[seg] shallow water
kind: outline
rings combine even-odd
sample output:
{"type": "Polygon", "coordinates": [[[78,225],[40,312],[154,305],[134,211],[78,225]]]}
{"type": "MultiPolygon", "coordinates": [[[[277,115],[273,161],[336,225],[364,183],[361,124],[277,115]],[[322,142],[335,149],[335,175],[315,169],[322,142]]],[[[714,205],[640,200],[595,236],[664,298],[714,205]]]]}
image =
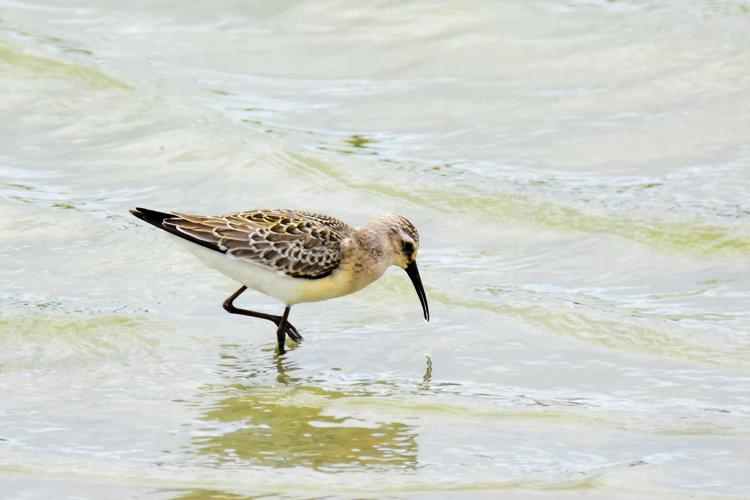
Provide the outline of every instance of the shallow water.
{"type": "MultiPolygon", "coordinates": [[[[531,496],[741,497],[750,495],[750,6],[746,1],[638,1],[418,2],[212,2],[196,6],[173,2],[0,2],[0,490],[5,498],[239,498],[249,495],[374,497],[531,496]],[[358,294],[328,302],[294,306],[291,318],[307,340],[282,359],[274,355],[273,325],[223,313],[220,304],[238,285],[199,265],[167,238],[131,217],[126,210],[135,205],[205,214],[271,206],[327,211],[357,225],[378,212],[398,211],[413,220],[421,232],[420,267],[430,300],[432,321],[425,324],[408,278],[396,269],[358,294]]],[[[245,294],[239,303],[278,312],[279,305],[261,295],[245,294]]]]}

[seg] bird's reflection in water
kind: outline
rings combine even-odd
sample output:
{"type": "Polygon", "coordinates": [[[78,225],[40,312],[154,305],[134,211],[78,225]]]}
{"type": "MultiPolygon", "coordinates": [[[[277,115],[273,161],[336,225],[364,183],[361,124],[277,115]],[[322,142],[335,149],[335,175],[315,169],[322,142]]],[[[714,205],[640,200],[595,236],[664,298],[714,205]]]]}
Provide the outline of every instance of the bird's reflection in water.
{"type": "Polygon", "coordinates": [[[171,500],[239,500],[258,499],[268,497],[279,498],[276,494],[259,495],[256,493],[251,496],[219,490],[206,489],[186,490],[181,490],[159,489],[155,493],[169,493],[171,500]]]}
{"type": "Polygon", "coordinates": [[[352,410],[332,410],[333,402],[349,396],[360,398],[368,394],[360,384],[355,393],[349,394],[343,390],[324,388],[307,378],[294,375],[300,370],[292,360],[276,355],[271,366],[267,362],[241,361],[231,355],[225,355],[223,367],[234,383],[209,388],[205,396],[221,395],[202,416],[202,420],[217,425],[216,430],[193,439],[193,444],[200,454],[214,456],[216,466],[228,466],[232,462],[275,467],[308,467],[315,470],[336,471],[368,470],[387,468],[415,468],[418,450],[415,429],[402,422],[378,420],[370,407],[365,415],[351,414],[352,410]]]}

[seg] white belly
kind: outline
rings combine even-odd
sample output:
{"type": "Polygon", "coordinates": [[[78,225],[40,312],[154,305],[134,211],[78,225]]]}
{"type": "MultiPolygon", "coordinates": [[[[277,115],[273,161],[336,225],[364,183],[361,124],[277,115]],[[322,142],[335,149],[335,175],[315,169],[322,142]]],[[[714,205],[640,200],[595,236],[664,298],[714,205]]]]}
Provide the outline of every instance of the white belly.
{"type": "Polygon", "coordinates": [[[250,288],[277,299],[286,304],[317,301],[338,297],[352,293],[375,281],[386,270],[365,279],[353,276],[350,266],[342,266],[327,277],[318,279],[293,278],[281,272],[209,249],[175,236],[182,245],[206,265],[245,285],[250,288]]]}

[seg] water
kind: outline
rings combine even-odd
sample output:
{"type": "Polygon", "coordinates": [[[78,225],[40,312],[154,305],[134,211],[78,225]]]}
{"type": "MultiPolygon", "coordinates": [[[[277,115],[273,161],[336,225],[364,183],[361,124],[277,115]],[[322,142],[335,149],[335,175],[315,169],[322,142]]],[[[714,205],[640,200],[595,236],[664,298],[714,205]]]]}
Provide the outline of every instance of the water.
{"type": "MultiPolygon", "coordinates": [[[[0,2],[0,488],[3,498],[226,498],[270,494],[304,497],[579,497],[750,496],[750,142],[750,4],[744,1],[601,1],[455,2],[214,2],[188,6],[177,2],[0,2]],[[378,212],[397,211],[414,220],[421,233],[420,267],[430,300],[432,321],[426,324],[408,278],[397,268],[359,294],[328,302],[295,306],[291,318],[308,340],[281,359],[273,354],[273,325],[223,313],[219,304],[237,287],[126,213],[133,205],[210,214],[260,207],[315,208],[359,225],[378,212]]],[[[280,312],[273,300],[247,293],[239,304],[280,312]]]]}

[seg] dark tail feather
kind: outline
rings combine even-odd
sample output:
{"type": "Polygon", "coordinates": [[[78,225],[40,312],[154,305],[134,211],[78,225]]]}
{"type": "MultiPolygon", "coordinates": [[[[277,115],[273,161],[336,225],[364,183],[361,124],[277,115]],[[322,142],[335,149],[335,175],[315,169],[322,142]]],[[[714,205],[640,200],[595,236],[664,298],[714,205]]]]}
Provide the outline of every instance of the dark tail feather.
{"type": "Polygon", "coordinates": [[[157,211],[139,207],[134,208],[136,209],[131,209],[130,213],[136,217],[144,221],[162,229],[166,228],[161,224],[165,219],[175,217],[174,215],[157,211]]]}
{"type": "Polygon", "coordinates": [[[183,239],[187,240],[212,250],[222,253],[226,253],[226,249],[221,249],[216,243],[204,240],[178,230],[176,224],[164,225],[163,223],[165,219],[171,219],[180,220],[179,216],[148,209],[138,207],[130,210],[131,214],[144,221],[183,239]]]}

